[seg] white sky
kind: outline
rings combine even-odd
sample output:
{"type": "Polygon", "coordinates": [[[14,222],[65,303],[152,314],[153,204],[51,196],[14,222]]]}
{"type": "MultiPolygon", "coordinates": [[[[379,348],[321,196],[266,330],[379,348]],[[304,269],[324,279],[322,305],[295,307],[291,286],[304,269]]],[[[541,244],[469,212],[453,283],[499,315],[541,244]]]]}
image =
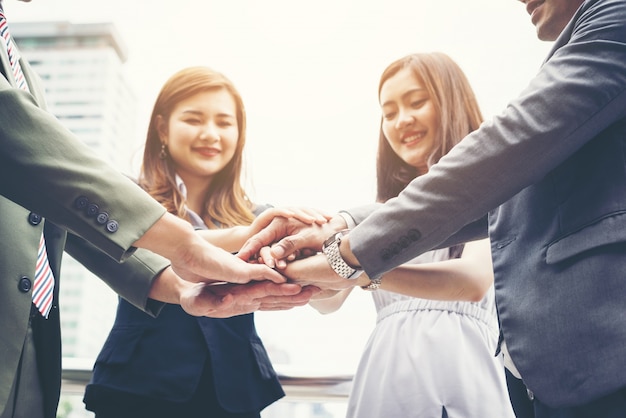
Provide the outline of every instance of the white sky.
{"type": "MultiPolygon", "coordinates": [[[[375,149],[378,134],[379,112],[376,93],[380,72],[393,60],[412,52],[443,51],[462,66],[475,90],[486,118],[497,113],[525,87],[540,65],[550,45],[537,40],[524,6],[516,0],[320,0],[311,3],[295,0],[172,0],[35,0],[31,3],[4,0],[4,9],[10,21],[65,20],[72,22],[114,22],[129,50],[128,77],[139,101],[138,144],[142,144],[151,106],[163,82],[176,71],[188,65],[207,65],[226,74],[241,92],[248,112],[248,177],[252,180],[251,195],[255,201],[277,205],[306,205],[332,211],[373,201],[375,149]]],[[[352,372],[375,317],[369,296],[357,289],[340,313],[322,317],[308,307],[282,313],[261,313],[256,322],[267,346],[287,349],[295,360],[352,372]]]]}
{"type": "Polygon", "coordinates": [[[4,0],[7,15],[12,21],[63,20],[74,22],[114,22],[128,48],[129,58],[126,66],[131,84],[139,101],[138,144],[142,143],[151,107],[162,84],[174,72],[188,65],[208,65],[226,74],[240,90],[247,108],[248,122],[247,168],[251,194],[256,200],[277,205],[309,205],[332,211],[344,207],[371,201],[374,195],[374,156],[378,132],[379,114],[376,92],[380,73],[391,61],[409,53],[439,50],[447,53],[461,65],[473,85],[486,116],[499,112],[524,87],[540,65],[549,45],[538,41],[523,5],[515,0],[321,0],[314,2],[291,0],[175,0],[35,0],[30,3],[4,0]]]}

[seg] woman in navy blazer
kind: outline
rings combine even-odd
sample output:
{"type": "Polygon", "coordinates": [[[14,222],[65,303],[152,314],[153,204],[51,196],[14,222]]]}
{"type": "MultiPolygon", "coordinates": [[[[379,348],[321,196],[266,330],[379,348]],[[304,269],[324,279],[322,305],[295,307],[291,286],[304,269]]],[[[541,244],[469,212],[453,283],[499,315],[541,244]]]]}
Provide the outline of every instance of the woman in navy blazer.
{"type": "MultiPolygon", "coordinates": [[[[121,298],[114,325],[96,361],[92,380],[86,389],[84,400],[87,408],[95,412],[97,418],[149,417],[230,417],[245,418],[260,417],[260,410],[285,395],[264,347],[256,331],[253,313],[224,319],[189,316],[177,305],[166,305],[157,318],[149,316],[121,298]]],[[[249,201],[241,185],[242,153],[245,143],[245,112],[242,99],[232,83],[223,75],[205,67],[191,67],[174,74],[164,85],[156,101],[150,121],[139,184],[170,212],[187,220],[197,229],[217,229],[250,224],[261,210],[249,201]]],[[[236,251],[245,239],[232,230],[227,234],[207,234],[217,244],[230,251],[236,251]]]]}

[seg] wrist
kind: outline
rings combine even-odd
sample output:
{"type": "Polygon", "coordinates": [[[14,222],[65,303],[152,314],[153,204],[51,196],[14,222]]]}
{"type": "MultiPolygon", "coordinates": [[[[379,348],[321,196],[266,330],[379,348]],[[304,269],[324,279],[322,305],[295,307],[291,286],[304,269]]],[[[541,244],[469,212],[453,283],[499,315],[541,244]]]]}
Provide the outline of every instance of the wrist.
{"type": "Polygon", "coordinates": [[[360,285],[363,290],[375,291],[379,289],[382,283],[382,276],[377,277],[379,278],[369,279],[369,282],[366,283],[362,285],[360,285]]]}
{"type": "Polygon", "coordinates": [[[341,214],[337,214],[330,219],[326,224],[328,228],[329,233],[338,232],[350,229],[350,226],[347,221],[345,217],[341,216],[341,214]]]}
{"type": "Polygon", "coordinates": [[[341,257],[348,265],[354,269],[358,270],[362,270],[361,266],[358,260],[351,250],[349,242],[349,237],[347,234],[342,236],[342,238],[338,244],[339,252],[341,257]]]}
{"type": "Polygon", "coordinates": [[[149,290],[148,295],[149,298],[162,302],[174,304],[179,304],[180,302],[181,295],[186,287],[193,284],[182,279],[175,274],[170,266],[169,266],[156,275],[149,290]]]}
{"type": "Polygon", "coordinates": [[[179,258],[181,252],[184,253],[191,243],[199,239],[190,223],[187,222],[176,216],[166,212],[163,216],[152,225],[138,240],[133,243],[133,246],[149,250],[170,260],[179,258]]]}
{"type": "MultiPolygon", "coordinates": [[[[330,266],[339,277],[346,279],[357,279],[363,272],[363,271],[358,264],[358,260],[353,255],[350,258],[354,264],[350,265],[343,257],[340,250],[341,242],[346,239],[349,230],[343,230],[333,234],[325,240],[323,245],[322,250],[330,266]]],[[[345,246],[349,252],[349,245],[345,246]]]]}

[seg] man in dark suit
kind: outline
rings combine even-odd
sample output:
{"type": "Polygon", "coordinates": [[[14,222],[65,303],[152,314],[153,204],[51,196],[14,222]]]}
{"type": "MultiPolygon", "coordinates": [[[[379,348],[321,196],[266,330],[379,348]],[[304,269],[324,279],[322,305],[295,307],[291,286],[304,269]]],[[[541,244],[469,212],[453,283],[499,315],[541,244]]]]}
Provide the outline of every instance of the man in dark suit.
{"type": "Polygon", "coordinates": [[[94,271],[101,272],[103,279],[117,292],[136,306],[154,315],[162,305],[154,300],[181,304],[189,314],[220,317],[238,315],[256,310],[265,302],[280,302],[273,307],[287,308],[308,302],[312,290],[303,290],[297,285],[284,283],[284,277],[265,266],[249,264],[220,249],[210,245],[196,234],[190,224],[169,213],[134,183],[98,158],[45,110],[42,88],[12,42],[0,0],[1,21],[0,58],[0,225],[1,242],[0,256],[0,417],[55,418],[60,388],[61,356],[58,304],[59,268],[65,243],[69,252],[94,271]],[[33,306],[32,297],[39,242],[43,232],[50,266],[56,282],[53,288],[52,307],[45,317],[33,306]],[[201,282],[214,280],[248,284],[244,286],[206,286],[201,282]],[[118,268],[124,270],[124,274],[116,274],[118,268]]]}
{"type": "Polygon", "coordinates": [[[626,317],[626,0],[521,0],[537,29],[538,38],[556,42],[541,69],[522,94],[499,115],[468,136],[427,173],[411,183],[400,195],[373,212],[370,207],[349,211],[359,226],[335,240],[334,231],[348,226],[339,216],[316,230],[277,223],[256,236],[239,252],[244,258],[266,244],[292,234],[272,250],[277,258],[297,248],[321,249],[322,243],[333,232],[325,247],[328,258],[317,256],[290,264],[286,271],[289,276],[317,280],[319,285],[334,288],[367,284],[370,277],[385,286],[385,272],[432,248],[483,237],[488,230],[491,239],[497,301],[502,333],[512,364],[533,396],[536,417],[626,417],[626,317]],[[352,274],[362,268],[368,275],[352,274]]]}

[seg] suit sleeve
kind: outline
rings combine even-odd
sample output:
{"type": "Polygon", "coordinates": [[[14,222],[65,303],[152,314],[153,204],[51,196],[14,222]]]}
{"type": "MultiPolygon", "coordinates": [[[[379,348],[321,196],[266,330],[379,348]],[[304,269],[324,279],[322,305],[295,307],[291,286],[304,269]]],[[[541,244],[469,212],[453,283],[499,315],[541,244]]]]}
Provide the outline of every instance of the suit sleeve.
{"type": "Polygon", "coordinates": [[[83,239],[73,234],[68,234],[65,251],[104,281],[108,286],[131,304],[151,315],[156,316],[164,304],[148,298],[148,294],[154,280],[170,263],[167,259],[143,249],[139,249],[123,262],[119,263],[83,239]]]}
{"type": "Polygon", "coordinates": [[[471,222],[478,220],[525,188],[541,179],[603,130],[626,116],[626,0],[607,0],[586,2],[565,31],[572,31],[566,43],[558,39],[552,54],[517,100],[512,101],[502,113],[465,138],[424,175],[417,178],[396,198],[392,199],[362,222],[350,234],[350,247],[370,277],[376,277],[424,252],[441,245],[446,239],[471,222]]]}
{"type": "Polygon", "coordinates": [[[164,214],[165,209],[130,180],[99,158],[50,114],[39,108],[30,94],[10,86],[5,77],[0,77],[0,173],[0,194],[86,239],[113,258],[120,260],[127,257],[133,243],[164,214]],[[98,223],[98,214],[105,214],[108,219],[106,223],[98,223]]]}
{"type": "MultiPolygon", "coordinates": [[[[433,248],[436,249],[446,248],[471,241],[487,238],[488,222],[486,215],[478,220],[470,223],[462,228],[457,232],[446,239],[446,240],[433,248]]],[[[357,225],[364,221],[367,217],[378,209],[382,207],[382,203],[372,203],[374,204],[365,205],[341,211],[341,214],[348,217],[349,229],[353,229],[357,225]]],[[[386,226],[382,225],[379,227],[383,228],[386,226]]]]}

